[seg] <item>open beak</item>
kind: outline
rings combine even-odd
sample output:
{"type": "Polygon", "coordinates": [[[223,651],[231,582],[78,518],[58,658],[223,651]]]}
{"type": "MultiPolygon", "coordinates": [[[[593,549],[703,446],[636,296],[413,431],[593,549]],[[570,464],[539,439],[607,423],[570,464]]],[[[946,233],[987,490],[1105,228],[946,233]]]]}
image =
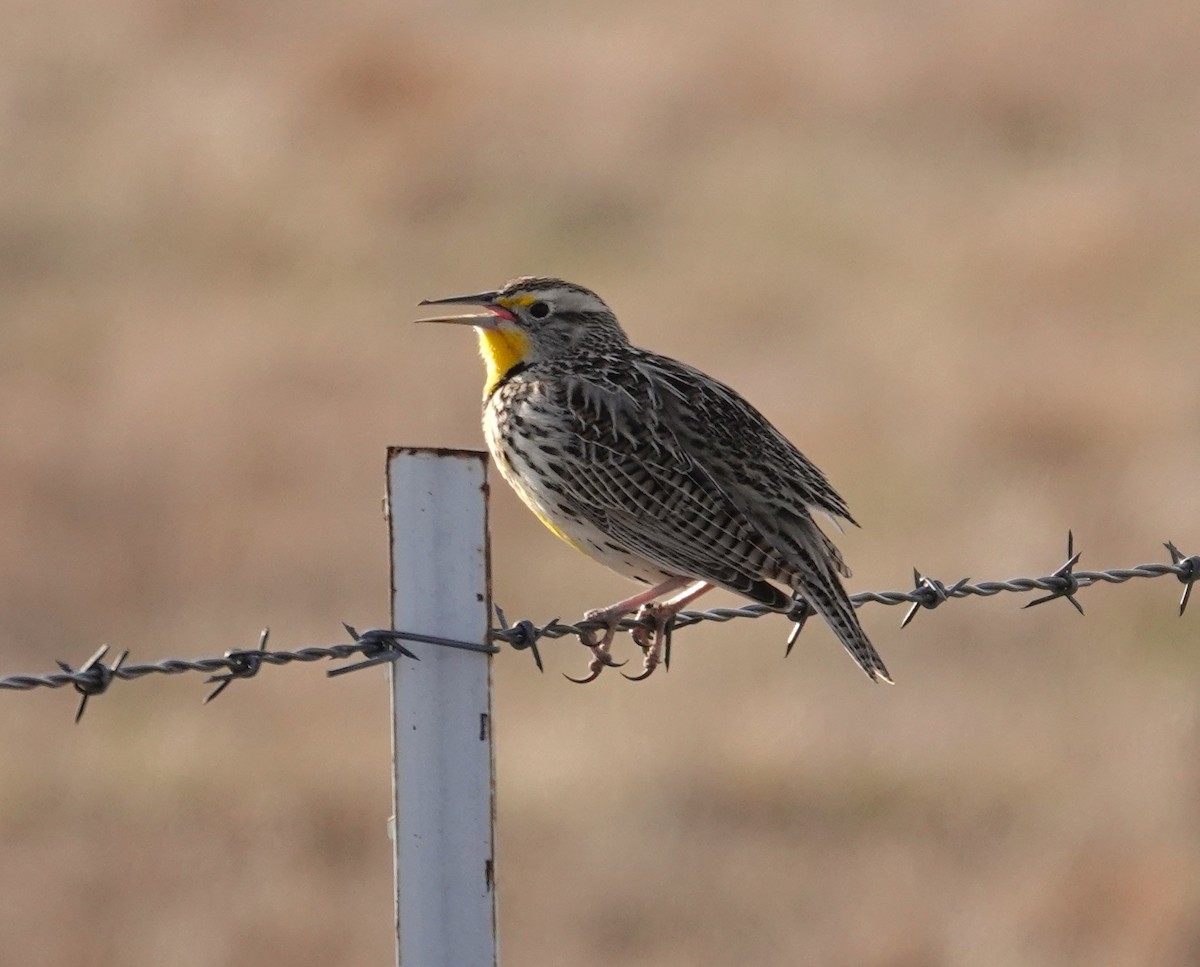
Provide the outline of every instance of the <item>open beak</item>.
{"type": "Polygon", "coordinates": [[[515,321],[513,314],[495,302],[499,294],[498,290],[467,295],[422,301],[417,305],[475,305],[484,307],[482,312],[428,317],[415,320],[420,323],[442,323],[468,325],[486,329],[496,329],[501,320],[515,321]]]}

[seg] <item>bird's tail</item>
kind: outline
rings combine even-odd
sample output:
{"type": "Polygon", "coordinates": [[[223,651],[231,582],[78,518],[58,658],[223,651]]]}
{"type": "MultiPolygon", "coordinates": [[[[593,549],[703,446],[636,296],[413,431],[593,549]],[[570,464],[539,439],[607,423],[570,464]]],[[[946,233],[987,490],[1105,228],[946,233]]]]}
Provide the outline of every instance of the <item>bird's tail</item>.
{"type": "Polygon", "coordinates": [[[849,597],[835,575],[828,573],[828,580],[814,579],[808,575],[795,575],[790,584],[830,626],[846,649],[867,675],[874,681],[893,682],[882,659],[868,638],[861,626],[849,597]]]}

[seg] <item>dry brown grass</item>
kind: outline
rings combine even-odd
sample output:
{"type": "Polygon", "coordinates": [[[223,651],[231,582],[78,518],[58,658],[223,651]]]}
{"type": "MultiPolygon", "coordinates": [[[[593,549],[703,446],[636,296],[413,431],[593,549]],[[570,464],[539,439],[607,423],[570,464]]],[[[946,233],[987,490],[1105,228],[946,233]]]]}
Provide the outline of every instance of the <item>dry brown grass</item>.
{"type": "MultiPolygon", "coordinates": [[[[829,472],[866,526],[844,538],[858,588],[898,586],[914,562],[936,576],[1002,577],[1053,566],[1072,525],[1092,566],[1151,559],[1164,538],[1196,551],[1200,436],[1200,124],[1200,7],[1168,0],[1101,9],[1080,0],[938,4],[622,4],[604,13],[528,2],[503,14],[472,5],[53,2],[10,9],[0,47],[0,307],[0,674],[43,668],[109,641],[146,659],[247,645],[268,622],[279,645],[332,640],[339,620],[386,621],[386,546],[378,506],[386,444],[476,445],[480,372],[467,336],[406,328],[414,301],[531,272],[562,274],[598,288],[641,342],[684,357],[744,389],[829,472]]],[[[897,612],[864,612],[899,685],[870,688],[820,628],[783,664],[780,622],[700,628],[682,637],[670,676],[575,689],[556,674],[583,661],[568,642],[552,648],[545,678],[511,653],[498,661],[501,920],[505,962],[526,965],[1188,965],[1200,960],[1200,731],[1196,615],[1172,617],[1173,582],[1089,591],[1086,620],[1064,607],[1018,612],[1014,600],[968,601],[896,629],[897,612]]],[[[25,965],[379,965],[390,957],[386,696],[372,674],[330,682],[302,667],[270,674],[202,710],[198,680],[142,682],[96,702],[78,729],[64,694],[10,695],[0,700],[0,929],[5,961],[25,965]]],[[[507,492],[493,501],[496,596],[512,615],[569,616],[617,595],[624,586],[543,534],[507,492]]]]}

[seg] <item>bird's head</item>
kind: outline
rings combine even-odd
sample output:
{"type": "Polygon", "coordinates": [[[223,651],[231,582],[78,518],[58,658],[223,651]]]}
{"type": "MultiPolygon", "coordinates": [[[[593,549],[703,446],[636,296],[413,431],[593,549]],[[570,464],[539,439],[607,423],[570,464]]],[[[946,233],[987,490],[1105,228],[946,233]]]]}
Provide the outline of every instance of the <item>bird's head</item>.
{"type": "Polygon", "coordinates": [[[513,368],[578,354],[586,349],[626,343],[626,338],[613,312],[595,293],[584,287],[557,279],[525,277],[509,281],[500,290],[422,301],[419,305],[473,305],[482,307],[482,312],[424,318],[418,322],[450,323],[473,326],[478,333],[481,351],[488,369],[485,396],[513,368]]]}

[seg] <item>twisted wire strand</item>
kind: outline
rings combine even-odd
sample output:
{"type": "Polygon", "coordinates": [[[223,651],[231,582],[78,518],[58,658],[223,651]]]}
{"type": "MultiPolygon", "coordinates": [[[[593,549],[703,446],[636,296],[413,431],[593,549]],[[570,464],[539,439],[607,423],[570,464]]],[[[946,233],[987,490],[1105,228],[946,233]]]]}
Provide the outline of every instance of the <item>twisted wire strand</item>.
{"type": "MultiPolygon", "coordinates": [[[[150,675],[175,675],[190,672],[225,673],[235,672],[240,668],[236,656],[244,653],[234,650],[229,657],[206,657],[191,659],[170,658],[151,663],[127,665],[112,670],[112,679],[134,680],[150,675]]],[[[354,643],[319,647],[307,647],[292,651],[270,651],[256,652],[263,664],[284,665],[294,662],[312,662],[330,659],[344,659],[366,652],[371,646],[367,644],[354,643]]],[[[81,669],[77,671],[39,675],[17,675],[0,678],[0,689],[19,690],[31,690],[37,688],[57,689],[70,685],[90,685],[91,675],[81,669]]]]}
{"type": "MultiPolygon", "coordinates": [[[[976,584],[960,581],[951,586],[943,586],[945,598],[988,597],[1007,592],[1047,591],[1056,596],[1065,596],[1072,577],[1079,590],[1098,583],[1121,584],[1135,578],[1154,578],[1172,574],[1184,582],[1200,577],[1200,564],[1190,565],[1197,558],[1188,558],[1178,564],[1150,563],[1130,567],[1096,571],[1072,571],[1069,576],[1016,577],[1001,581],[984,581],[976,584]]],[[[723,623],[740,618],[755,618],[780,613],[760,604],[748,604],[743,606],[718,608],[702,611],[684,610],[677,615],[674,628],[678,630],[703,622],[723,623]]],[[[850,596],[856,608],[869,603],[891,606],[906,604],[928,608],[935,607],[937,591],[923,585],[904,591],[863,591],[850,596]]],[[[535,627],[536,637],[554,639],[604,629],[604,622],[583,620],[571,624],[556,620],[542,627],[535,627]]],[[[528,643],[529,623],[523,622],[515,626],[492,629],[492,640],[517,645],[528,643]]],[[[647,621],[626,617],[618,624],[622,631],[649,626],[647,621]]]]}
{"type": "MultiPolygon", "coordinates": [[[[331,676],[402,658],[417,659],[401,642],[422,641],[444,646],[490,653],[500,650],[490,644],[458,641],[393,629],[372,629],[361,634],[345,624],[351,642],[278,651],[266,650],[268,632],[264,630],[257,649],[231,649],[222,656],[190,659],[169,658],[150,663],[124,665],[126,651],[110,667],[102,661],[108,646],[101,647],[79,670],[59,661],[62,672],[45,675],[21,674],[0,678],[0,690],[56,689],[71,685],[83,696],[75,721],[82,715],[89,697],[103,693],[114,680],[130,681],[150,675],[175,675],[190,672],[210,673],[209,682],[218,686],[205,700],[210,701],[236,679],[253,677],[262,666],[362,657],[363,661],[326,672],[331,676]]],[[[1064,597],[1082,612],[1074,594],[1099,583],[1121,584],[1136,578],[1151,579],[1173,574],[1185,586],[1178,610],[1183,614],[1193,585],[1200,577],[1200,555],[1186,557],[1168,541],[1171,563],[1152,562],[1131,567],[1100,570],[1073,570],[1080,556],[1074,552],[1073,535],[1068,535],[1068,561],[1050,575],[973,583],[965,578],[951,585],[914,573],[914,588],[907,590],[858,592],[850,597],[856,607],[871,604],[910,606],[902,627],[921,609],[931,610],[947,600],[1040,590],[1048,593],[1025,607],[1064,597]]],[[[521,650],[530,649],[540,670],[537,641],[579,635],[605,627],[602,622],[585,620],[569,623],[555,619],[540,627],[527,619],[510,626],[497,607],[500,626],[489,630],[489,640],[521,650]]],[[[742,618],[756,619],[776,612],[758,603],[737,607],[721,607],[703,611],[680,611],[674,622],[675,631],[704,622],[723,623],[742,618]]],[[[800,625],[811,612],[801,598],[787,617],[800,625]]],[[[648,619],[624,618],[619,626],[623,631],[648,626],[648,619]]]]}

